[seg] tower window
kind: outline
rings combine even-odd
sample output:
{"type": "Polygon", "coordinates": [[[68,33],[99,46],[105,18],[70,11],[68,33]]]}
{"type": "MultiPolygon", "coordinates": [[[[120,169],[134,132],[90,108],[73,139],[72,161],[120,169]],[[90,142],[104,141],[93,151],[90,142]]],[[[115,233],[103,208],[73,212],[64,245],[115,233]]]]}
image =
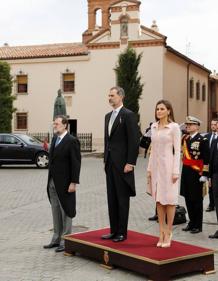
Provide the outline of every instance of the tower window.
{"type": "Polygon", "coordinates": [[[103,10],[99,9],[95,11],[95,28],[101,27],[102,25],[102,11],[103,10]]]}

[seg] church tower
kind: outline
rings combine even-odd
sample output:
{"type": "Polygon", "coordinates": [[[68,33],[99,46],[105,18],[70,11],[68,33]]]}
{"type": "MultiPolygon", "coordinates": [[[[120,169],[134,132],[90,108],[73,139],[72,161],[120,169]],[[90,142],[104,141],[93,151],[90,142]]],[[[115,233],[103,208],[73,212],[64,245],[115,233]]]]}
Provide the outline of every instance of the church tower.
{"type": "Polygon", "coordinates": [[[109,28],[110,24],[109,21],[110,23],[109,15],[110,17],[110,6],[113,2],[117,2],[114,0],[88,0],[88,30],[86,30],[83,34],[83,42],[86,43],[93,35],[93,33],[96,29],[96,23],[97,17],[96,19],[97,11],[101,10],[100,11],[102,16],[102,22],[100,27],[100,30],[105,30],[109,28]]]}
{"type": "MultiPolygon", "coordinates": [[[[86,43],[91,40],[93,36],[99,33],[103,33],[105,31],[112,31],[113,24],[120,23],[124,34],[127,32],[126,28],[128,19],[130,19],[126,12],[127,10],[130,14],[136,12],[134,11],[139,11],[140,1],[134,0],[118,0],[120,1],[114,0],[88,0],[88,28],[83,34],[83,43],[87,44],[86,43]],[[100,26],[97,26],[97,13],[100,12],[101,16],[101,21],[100,26]]],[[[133,19],[133,23],[134,21],[136,19],[133,19]]]]}

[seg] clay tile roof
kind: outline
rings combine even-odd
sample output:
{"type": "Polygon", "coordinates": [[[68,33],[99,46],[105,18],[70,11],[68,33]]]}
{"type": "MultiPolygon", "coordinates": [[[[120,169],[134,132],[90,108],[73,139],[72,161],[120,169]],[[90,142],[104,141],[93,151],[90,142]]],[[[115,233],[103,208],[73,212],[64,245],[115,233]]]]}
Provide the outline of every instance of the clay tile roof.
{"type": "Polygon", "coordinates": [[[43,45],[21,46],[8,46],[0,47],[0,60],[20,59],[37,58],[61,57],[70,56],[88,55],[88,50],[86,46],[84,44],[80,43],[64,43],[60,44],[51,44],[43,45]]]}

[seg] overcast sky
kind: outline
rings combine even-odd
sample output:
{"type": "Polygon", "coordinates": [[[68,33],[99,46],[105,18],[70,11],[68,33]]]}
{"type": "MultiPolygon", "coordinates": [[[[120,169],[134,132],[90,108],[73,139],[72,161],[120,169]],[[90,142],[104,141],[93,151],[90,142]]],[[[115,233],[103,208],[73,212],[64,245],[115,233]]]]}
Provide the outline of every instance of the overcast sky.
{"type": "MultiPolygon", "coordinates": [[[[73,42],[80,42],[82,33],[87,27],[87,0],[0,0],[1,15],[0,18],[0,46],[6,42],[10,45],[26,45],[52,43],[73,42]]],[[[150,27],[154,18],[157,22],[160,32],[168,37],[167,42],[170,46],[187,55],[201,64],[212,70],[216,69],[218,73],[218,0],[142,0],[141,11],[141,24],[150,27]]]]}

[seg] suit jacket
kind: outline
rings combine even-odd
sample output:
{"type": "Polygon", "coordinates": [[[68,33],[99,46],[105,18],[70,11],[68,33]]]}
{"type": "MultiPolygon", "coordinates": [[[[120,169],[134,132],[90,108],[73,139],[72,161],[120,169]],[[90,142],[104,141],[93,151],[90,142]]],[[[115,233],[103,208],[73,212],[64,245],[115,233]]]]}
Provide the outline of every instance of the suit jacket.
{"type": "MultiPolygon", "coordinates": [[[[80,170],[81,164],[80,144],[77,139],[68,133],[67,133],[59,144],[59,145],[55,147],[55,143],[58,136],[54,136],[52,140],[51,147],[49,153],[49,166],[48,181],[47,190],[48,192],[49,182],[50,178],[53,178],[54,183],[57,193],[58,197],[63,208],[66,214],[70,217],[75,217],[76,213],[76,196],[75,192],[71,193],[68,192],[68,188],[71,183],[79,183],[80,170]]],[[[49,197],[49,191],[48,194],[49,197]]]]}
{"type": "Polygon", "coordinates": [[[135,188],[134,171],[128,173],[124,173],[124,168],[127,163],[129,164],[136,165],[137,158],[138,156],[140,135],[139,130],[137,123],[135,114],[131,111],[122,106],[114,122],[112,127],[110,137],[108,131],[108,127],[110,119],[112,112],[108,113],[105,117],[105,138],[104,161],[106,166],[109,154],[112,162],[115,167],[119,172],[131,190],[131,197],[136,195],[135,188]]]}
{"type": "Polygon", "coordinates": [[[204,136],[204,137],[208,139],[209,147],[210,149],[212,144],[213,143],[210,143],[211,138],[212,134],[212,132],[208,133],[204,136]]]}
{"type": "Polygon", "coordinates": [[[214,173],[218,173],[218,138],[214,140],[211,145],[210,153],[209,170],[209,177],[211,178],[214,173]]]}

